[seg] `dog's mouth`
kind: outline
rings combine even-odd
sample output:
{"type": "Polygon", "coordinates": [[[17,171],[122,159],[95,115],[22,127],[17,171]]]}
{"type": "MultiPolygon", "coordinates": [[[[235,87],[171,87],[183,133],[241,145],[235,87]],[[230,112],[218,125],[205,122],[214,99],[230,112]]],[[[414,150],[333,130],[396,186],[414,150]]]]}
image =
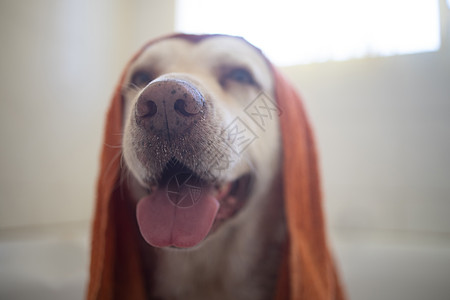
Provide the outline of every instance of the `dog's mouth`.
{"type": "Polygon", "coordinates": [[[203,179],[208,177],[197,174],[176,159],[171,159],[167,164],[156,185],[152,186],[148,195],[141,198],[137,206],[137,221],[143,238],[151,245],[157,247],[165,247],[188,248],[196,246],[211,233],[218,229],[224,222],[234,216],[243,206],[251,188],[252,177],[249,172],[232,181],[226,182],[214,182],[203,179]]]}

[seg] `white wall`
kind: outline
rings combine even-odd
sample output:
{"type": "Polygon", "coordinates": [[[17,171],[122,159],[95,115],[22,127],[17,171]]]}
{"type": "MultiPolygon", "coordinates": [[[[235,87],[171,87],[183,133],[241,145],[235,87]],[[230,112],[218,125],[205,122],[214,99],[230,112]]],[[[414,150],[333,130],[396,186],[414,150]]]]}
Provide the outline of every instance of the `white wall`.
{"type": "Polygon", "coordinates": [[[434,232],[450,232],[450,219],[447,214],[450,209],[450,115],[450,55],[446,50],[441,52],[303,66],[284,69],[301,89],[314,122],[320,146],[324,182],[332,226],[434,232]]]}

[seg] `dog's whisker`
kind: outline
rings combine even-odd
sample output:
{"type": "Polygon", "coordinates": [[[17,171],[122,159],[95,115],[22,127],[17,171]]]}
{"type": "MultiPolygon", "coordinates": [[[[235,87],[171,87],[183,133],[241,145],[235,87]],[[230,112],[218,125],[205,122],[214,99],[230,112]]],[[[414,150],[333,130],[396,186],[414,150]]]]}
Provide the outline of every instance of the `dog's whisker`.
{"type": "Polygon", "coordinates": [[[130,91],[139,92],[140,92],[142,88],[132,83],[129,83],[122,85],[121,89],[122,93],[125,93],[130,91]]]}
{"type": "Polygon", "coordinates": [[[120,160],[120,168],[121,170],[119,180],[119,181],[122,186],[125,182],[126,183],[128,187],[131,179],[131,177],[132,175],[130,170],[126,166],[125,159],[123,153],[122,154],[120,160]]]}
{"type": "Polygon", "coordinates": [[[120,173],[120,177],[119,179],[121,183],[123,183],[122,178],[122,177],[127,174],[125,174],[126,172],[126,168],[124,168],[124,157],[123,152],[120,158],[120,162],[119,163],[121,172],[120,173]]]}
{"type": "Polygon", "coordinates": [[[122,145],[113,145],[107,144],[105,143],[104,145],[109,148],[114,149],[121,149],[122,147],[122,145]]]}

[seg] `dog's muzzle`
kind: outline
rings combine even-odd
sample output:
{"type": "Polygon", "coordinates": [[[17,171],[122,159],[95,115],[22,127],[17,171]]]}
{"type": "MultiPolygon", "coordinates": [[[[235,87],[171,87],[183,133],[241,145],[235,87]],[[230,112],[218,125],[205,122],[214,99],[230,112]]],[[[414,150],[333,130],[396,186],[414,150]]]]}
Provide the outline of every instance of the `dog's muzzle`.
{"type": "Polygon", "coordinates": [[[136,211],[138,224],[143,238],[150,244],[156,247],[165,247],[190,248],[200,243],[208,234],[238,212],[244,203],[249,177],[243,175],[228,181],[216,176],[232,166],[228,163],[223,166],[217,164],[218,158],[225,157],[227,162],[233,157],[232,150],[221,138],[221,124],[211,102],[206,101],[205,97],[194,84],[182,79],[165,77],[153,81],[146,86],[137,97],[134,109],[135,128],[126,135],[132,138],[131,148],[134,152],[135,156],[147,171],[143,180],[147,185],[148,194],[139,200],[136,211]]]}

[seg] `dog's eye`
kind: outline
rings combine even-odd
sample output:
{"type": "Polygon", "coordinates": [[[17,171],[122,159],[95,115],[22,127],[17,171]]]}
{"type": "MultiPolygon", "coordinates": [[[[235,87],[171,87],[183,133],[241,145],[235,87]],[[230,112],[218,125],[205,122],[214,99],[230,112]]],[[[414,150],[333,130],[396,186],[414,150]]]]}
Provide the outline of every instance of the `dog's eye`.
{"type": "Polygon", "coordinates": [[[152,76],[148,73],[143,71],[138,71],[132,75],[131,80],[131,84],[132,84],[136,86],[141,87],[145,86],[152,80],[152,76]]]}
{"type": "Polygon", "coordinates": [[[234,69],[228,74],[228,78],[240,83],[247,84],[255,84],[255,82],[252,76],[249,71],[243,68],[237,68],[235,69],[234,69]]]}

